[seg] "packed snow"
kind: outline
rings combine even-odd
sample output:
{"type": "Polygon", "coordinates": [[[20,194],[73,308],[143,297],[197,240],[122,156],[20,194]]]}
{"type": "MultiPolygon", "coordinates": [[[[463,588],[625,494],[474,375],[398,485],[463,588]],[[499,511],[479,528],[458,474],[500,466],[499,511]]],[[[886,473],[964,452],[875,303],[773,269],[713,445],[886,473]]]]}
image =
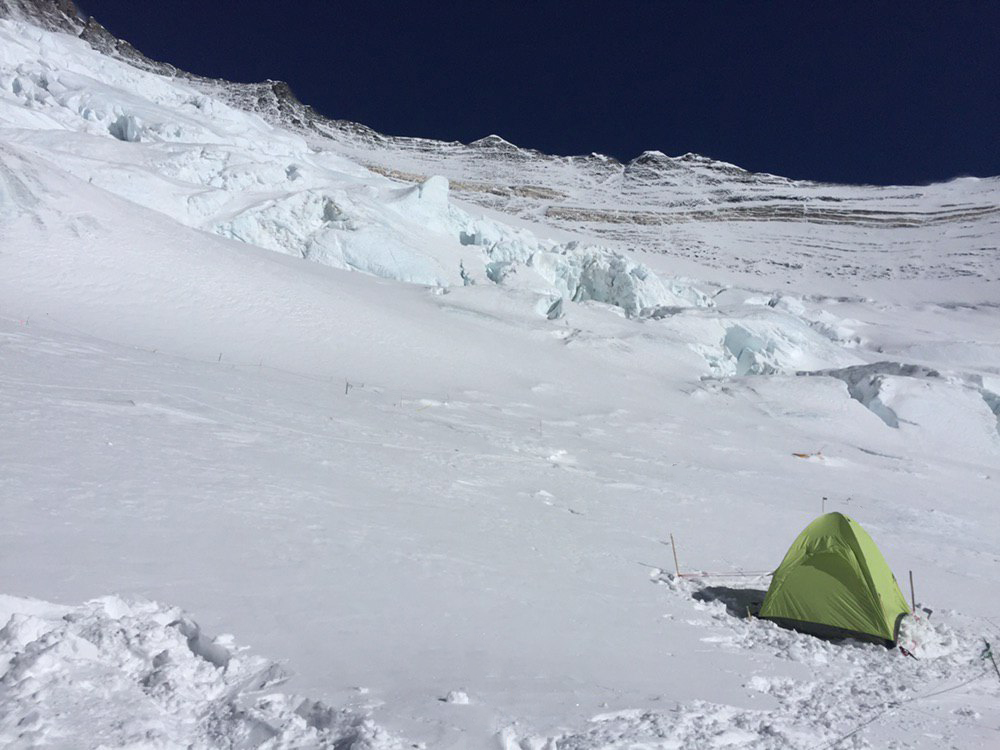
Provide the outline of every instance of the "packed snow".
{"type": "Polygon", "coordinates": [[[1000,278],[997,180],[966,180],[923,188],[859,188],[798,183],[706,160],[648,152],[624,167],[602,157],[548,158],[493,137],[468,145],[374,137],[327,122],[306,133],[237,107],[240,88],[140,69],[24,20],[0,19],[0,486],[6,507],[0,533],[0,743],[10,747],[442,748],[524,750],[660,748],[993,748],[1000,737],[1000,682],[986,651],[1000,642],[1000,493],[1000,278]],[[917,616],[905,619],[901,651],[798,634],[747,616],[794,537],[817,514],[845,511],[871,533],[901,583],[914,573],[917,616]]]}

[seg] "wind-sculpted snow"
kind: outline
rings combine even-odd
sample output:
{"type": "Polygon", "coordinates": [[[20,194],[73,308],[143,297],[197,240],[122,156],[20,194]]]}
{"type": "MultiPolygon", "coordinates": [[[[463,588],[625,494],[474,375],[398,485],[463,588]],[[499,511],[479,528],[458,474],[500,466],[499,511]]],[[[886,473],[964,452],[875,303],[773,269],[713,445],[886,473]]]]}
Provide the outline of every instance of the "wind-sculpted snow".
{"type": "Polygon", "coordinates": [[[397,750],[405,746],[361,714],[335,710],[313,701],[275,692],[288,676],[283,668],[236,645],[230,636],[210,638],[180,609],[108,596],[74,608],[0,595],[0,701],[0,742],[6,748],[60,747],[231,748],[263,750],[294,747],[369,750],[397,750]]]}

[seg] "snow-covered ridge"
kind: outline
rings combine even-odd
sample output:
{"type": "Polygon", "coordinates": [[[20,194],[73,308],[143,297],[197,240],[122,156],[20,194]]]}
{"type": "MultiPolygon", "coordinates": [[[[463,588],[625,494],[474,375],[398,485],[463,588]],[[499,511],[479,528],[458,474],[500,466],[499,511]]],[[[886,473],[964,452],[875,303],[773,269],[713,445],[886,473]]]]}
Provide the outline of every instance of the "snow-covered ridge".
{"type": "MultiPolygon", "coordinates": [[[[162,75],[99,53],[79,40],[12,21],[0,21],[5,49],[0,55],[0,119],[9,135],[9,148],[28,150],[78,178],[193,227],[236,240],[345,269],[353,269],[390,279],[435,286],[476,283],[505,283],[519,267],[518,285],[534,291],[544,312],[550,310],[555,297],[605,302],[635,315],[648,306],[704,303],[707,298],[677,282],[662,282],[650,269],[607,248],[540,237],[539,228],[513,227],[450,201],[448,180],[431,175],[412,189],[370,172],[326,148],[318,148],[294,130],[280,130],[201,91],[187,78],[162,75]]],[[[276,85],[265,89],[280,99],[283,91],[276,85]]]]}
{"type": "Polygon", "coordinates": [[[613,246],[650,254],[654,272],[668,268],[655,257],[684,261],[737,279],[826,277],[842,287],[861,279],[888,280],[966,279],[983,283],[996,282],[990,267],[1000,233],[1000,180],[968,178],[922,187],[836,186],[749,172],[736,166],[694,154],[671,157],[649,150],[626,164],[602,155],[560,157],[521,148],[494,134],[468,144],[383,135],[361,124],[326,118],[300,102],[285,83],[242,84],[201,78],[148,59],[126,42],[113,38],[94,18],[82,23],[71,3],[52,4],[37,0],[2,0],[0,16],[28,17],[49,27],[76,33],[96,50],[147,71],[167,75],[275,125],[298,133],[316,150],[332,149],[392,179],[420,183],[438,174],[448,179],[456,196],[479,205],[583,235],[613,246]]]}
{"type": "Polygon", "coordinates": [[[750,173],[733,166],[689,155],[675,158],[649,152],[624,165],[610,159],[594,157],[551,157],[505,151],[483,153],[459,144],[416,143],[398,139],[383,143],[322,123],[316,126],[341,145],[340,149],[373,168],[391,170],[395,178],[419,180],[428,173],[442,174],[454,180],[458,196],[500,211],[598,237],[613,245],[663,257],[663,267],[679,259],[744,281],[749,278],[794,280],[819,277],[851,283],[863,279],[908,280],[965,278],[991,283],[997,280],[991,266],[1000,233],[1000,180],[968,178],[922,187],[888,187],[827,185],[750,173]]]}

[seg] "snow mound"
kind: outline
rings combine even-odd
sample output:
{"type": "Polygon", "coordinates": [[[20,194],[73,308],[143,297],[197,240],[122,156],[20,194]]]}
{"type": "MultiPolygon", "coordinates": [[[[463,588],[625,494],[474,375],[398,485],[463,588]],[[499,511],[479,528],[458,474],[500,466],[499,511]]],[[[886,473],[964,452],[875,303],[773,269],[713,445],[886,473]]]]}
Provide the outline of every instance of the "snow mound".
{"type": "Polygon", "coordinates": [[[280,666],[236,646],[228,635],[210,639],[184,612],[151,602],[127,601],[117,597],[102,598],[74,608],[9,597],[0,597],[0,617],[7,621],[0,634],[0,744],[9,748],[61,746],[172,748],[258,748],[301,747],[391,750],[404,746],[364,716],[272,691],[288,677],[280,666]]]}

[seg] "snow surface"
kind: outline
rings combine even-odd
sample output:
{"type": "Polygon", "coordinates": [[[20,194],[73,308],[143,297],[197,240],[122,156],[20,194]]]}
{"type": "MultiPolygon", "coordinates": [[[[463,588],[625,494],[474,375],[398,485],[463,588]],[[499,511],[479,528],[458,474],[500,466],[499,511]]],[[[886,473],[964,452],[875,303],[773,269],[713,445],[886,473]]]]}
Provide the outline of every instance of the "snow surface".
{"type": "Polygon", "coordinates": [[[129,602],[110,596],[75,607],[64,607],[6,596],[0,598],[0,614],[7,623],[0,632],[0,659],[5,665],[3,681],[5,711],[0,722],[0,739],[7,748],[100,746],[145,748],[288,747],[401,748],[405,745],[360,714],[286,696],[273,690],[288,678],[283,668],[237,648],[228,635],[210,639],[184,613],[149,602],[129,602]]]}
{"type": "Polygon", "coordinates": [[[0,544],[0,740],[10,747],[590,748],[992,748],[998,743],[1000,682],[983,656],[984,640],[1000,642],[1000,492],[1000,274],[996,217],[997,180],[885,190],[795,183],[690,156],[673,159],[651,151],[628,165],[542,157],[493,137],[464,147],[294,132],[226,103],[225,90],[143,71],[95,52],[79,39],[0,19],[0,489],[5,502],[0,544]],[[744,616],[796,534],[822,510],[844,510],[871,532],[901,582],[914,570],[920,619],[907,621],[903,641],[918,659],[869,645],[820,641],[744,616]],[[673,225],[635,217],[666,196],[689,215],[693,206],[780,204],[771,214],[693,216],[673,225]],[[855,212],[820,212],[820,222],[780,219],[782,201],[820,210],[835,197],[855,212]],[[588,209],[632,211],[626,223],[550,209],[560,193],[588,209]],[[871,227],[856,212],[883,198],[896,214],[871,227]],[[949,200],[968,209],[955,221],[929,218],[949,200]],[[876,246],[890,248],[891,270],[878,271],[876,246]],[[601,190],[592,179],[597,163],[611,171],[601,190]],[[672,534],[684,573],[673,576],[672,534]],[[520,189],[502,193],[518,164],[520,189]]]}

